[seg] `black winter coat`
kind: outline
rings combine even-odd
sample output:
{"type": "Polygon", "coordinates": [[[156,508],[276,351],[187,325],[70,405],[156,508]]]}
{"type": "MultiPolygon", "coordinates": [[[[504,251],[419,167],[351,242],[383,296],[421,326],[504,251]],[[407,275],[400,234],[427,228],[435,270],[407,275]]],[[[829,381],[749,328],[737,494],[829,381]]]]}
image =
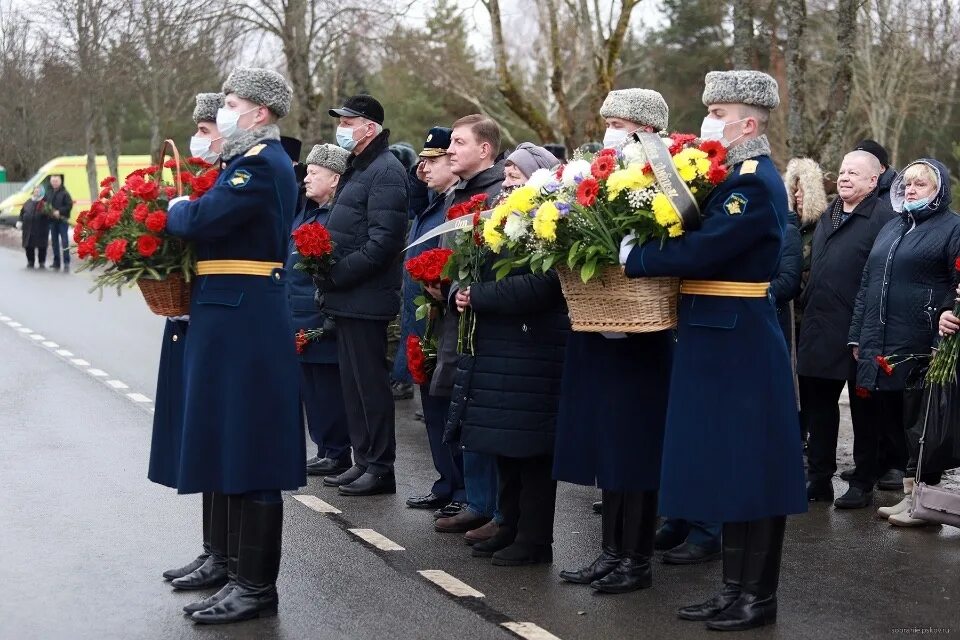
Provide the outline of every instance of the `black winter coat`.
{"type": "Polygon", "coordinates": [[[44,200],[35,201],[31,199],[25,202],[18,217],[21,223],[22,248],[44,248],[48,245],[51,219],[43,210],[50,205],[44,200]]]}
{"type": "Polygon", "coordinates": [[[392,320],[400,310],[401,258],[408,226],[407,205],[407,180],[405,168],[388,149],[389,130],[384,130],[364,151],[348,160],[348,168],[340,179],[327,226],[335,246],[334,254],[336,262],[330,273],[329,281],[323,285],[323,310],[331,315],[374,320],[392,320]]]}
{"type": "Polygon", "coordinates": [[[847,381],[855,375],[855,366],[848,343],[848,335],[863,268],[877,235],[882,227],[895,216],[889,201],[879,199],[875,193],[862,200],[837,230],[833,229],[830,212],[838,200],[833,200],[820,218],[813,236],[810,277],[799,301],[803,313],[797,347],[797,375],[847,381]]]}
{"type": "Polygon", "coordinates": [[[552,455],[566,342],[570,327],[565,304],[557,276],[552,271],[545,274],[517,273],[494,282],[492,276],[470,286],[471,305],[476,315],[475,356],[460,356],[454,386],[445,442],[458,439],[465,450],[516,458],[552,455]]]}
{"type": "Polygon", "coordinates": [[[799,295],[801,288],[801,275],[803,267],[803,259],[800,234],[796,215],[791,212],[788,216],[788,224],[784,232],[784,242],[777,273],[775,277],[771,282],[769,292],[775,303],[778,320],[789,350],[792,354],[793,334],[792,327],[793,323],[790,302],[799,295]]]}
{"type": "Polygon", "coordinates": [[[64,186],[62,186],[57,190],[49,189],[44,200],[48,203],[60,214],[61,218],[55,221],[64,223],[69,221],[73,206],[73,201],[71,196],[64,186]]]}
{"type": "Polygon", "coordinates": [[[939,308],[954,286],[955,262],[960,253],[960,217],[948,208],[952,196],[947,168],[936,160],[925,159],[924,162],[936,168],[941,176],[941,190],[931,206],[913,214],[903,212],[883,228],[877,237],[864,269],[849,334],[849,343],[859,345],[859,358],[857,364],[857,385],[872,390],[903,390],[921,382],[910,375],[917,366],[923,366],[938,338],[939,308]],[[894,367],[892,375],[882,374],[876,356],[884,356],[894,367]]]}

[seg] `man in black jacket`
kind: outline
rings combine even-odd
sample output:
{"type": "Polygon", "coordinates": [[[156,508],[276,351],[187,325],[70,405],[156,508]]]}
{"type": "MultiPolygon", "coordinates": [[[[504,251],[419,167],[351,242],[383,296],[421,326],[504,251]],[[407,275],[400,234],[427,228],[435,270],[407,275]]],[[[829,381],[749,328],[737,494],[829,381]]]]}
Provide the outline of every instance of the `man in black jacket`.
{"type": "Polygon", "coordinates": [[[342,474],[325,478],[324,485],[339,487],[340,495],[370,495],[380,493],[395,493],[394,465],[396,445],[394,403],[390,385],[387,358],[387,326],[400,309],[401,256],[407,228],[407,182],[405,169],[389,150],[389,131],[383,128],[384,110],[377,100],[367,94],[348,98],[342,107],[331,109],[329,115],[340,118],[336,135],[338,144],[352,153],[332,203],[328,227],[335,246],[335,264],[327,277],[317,279],[318,299],[325,312],[336,319],[341,379],[355,464],[342,474]]]}
{"type": "MultiPolygon", "coordinates": [[[[865,418],[863,402],[855,392],[855,362],[851,356],[847,338],[864,265],[878,232],[894,215],[888,199],[880,199],[876,193],[877,180],[882,168],[874,155],[865,151],[853,151],[844,157],[839,173],[838,184],[839,197],[832,202],[819,221],[813,236],[810,277],[801,299],[803,314],[798,344],[797,362],[802,418],[809,433],[808,456],[808,500],[833,500],[832,477],[836,470],[836,451],[839,423],[838,399],[844,385],[848,387],[854,434],[870,427],[865,418]]],[[[836,506],[840,508],[864,507],[868,504],[869,497],[849,495],[837,499],[836,506]]]]}
{"type": "Polygon", "coordinates": [[[52,269],[57,269],[61,268],[61,248],[63,253],[63,265],[65,270],[69,270],[70,257],[69,248],[69,221],[73,205],[72,198],[64,186],[62,176],[54,175],[49,178],[50,188],[47,195],[47,201],[54,210],[54,218],[50,224],[53,255],[52,269]]]}

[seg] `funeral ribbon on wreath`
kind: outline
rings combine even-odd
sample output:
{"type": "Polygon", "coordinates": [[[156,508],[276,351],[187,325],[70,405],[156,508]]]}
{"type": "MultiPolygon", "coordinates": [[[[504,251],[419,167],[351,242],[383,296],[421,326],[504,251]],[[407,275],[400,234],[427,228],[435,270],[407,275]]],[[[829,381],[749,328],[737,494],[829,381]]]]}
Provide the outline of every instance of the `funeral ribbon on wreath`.
{"type": "Polygon", "coordinates": [[[701,215],[695,198],[684,180],[680,177],[672,157],[661,136],[656,133],[636,132],[635,136],[645,152],[658,186],[667,197],[680,218],[683,231],[698,230],[701,225],[701,215]]]}

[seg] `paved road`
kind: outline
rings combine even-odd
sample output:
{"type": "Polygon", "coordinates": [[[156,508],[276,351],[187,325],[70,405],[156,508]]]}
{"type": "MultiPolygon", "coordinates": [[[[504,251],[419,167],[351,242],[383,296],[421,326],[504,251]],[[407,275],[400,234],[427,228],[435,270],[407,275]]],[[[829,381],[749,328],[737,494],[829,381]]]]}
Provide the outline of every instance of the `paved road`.
{"type": "MultiPolygon", "coordinates": [[[[554,566],[503,569],[471,557],[458,536],[433,533],[429,514],[404,508],[403,498],[426,489],[433,479],[422,424],[412,420],[413,402],[398,405],[398,495],[345,499],[313,479],[298,495],[318,497],[342,512],[326,515],[287,495],[280,617],[221,628],[196,628],[178,612],[193,596],[172,591],[158,573],[191,558],[199,549],[199,500],[149,483],[145,478],[157,360],[163,320],[150,315],[136,290],[98,298],[87,293],[88,275],[25,271],[19,252],[0,248],[0,501],[0,572],[4,587],[0,602],[0,638],[217,638],[444,639],[547,638],[538,628],[563,639],[704,638],[716,636],[673,617],[676,607],[709,596],[719,579],[719,565],[680,568],[656,564],[654,589],[622,596],[599,596],[587,588],[561,584],[555,572],[592,559],[599,541],[599,519],[589,512],[594,490],[562,484],[559,492],[554,566]],[[457,598],[420,575],[423,570],[442,570],[484,595],[457,598]],[[348,530],[370,528],[405,550],[378,550],[348,530]],[[534,624],[511,631],[505,625],[534,624]]],[[[787,530],[779,625],[743,635],[752,638],[874,638],[896,635],[899,628],[960,630],[960,576],[957,559],[960,531],[949,527],[899,531],[873,518],[869,511],[841,512],[817,504],[808,515],[792,519],[787,530]]],[[[880,493],[878,503],[895,503],[897,494],[880,493]]]]}

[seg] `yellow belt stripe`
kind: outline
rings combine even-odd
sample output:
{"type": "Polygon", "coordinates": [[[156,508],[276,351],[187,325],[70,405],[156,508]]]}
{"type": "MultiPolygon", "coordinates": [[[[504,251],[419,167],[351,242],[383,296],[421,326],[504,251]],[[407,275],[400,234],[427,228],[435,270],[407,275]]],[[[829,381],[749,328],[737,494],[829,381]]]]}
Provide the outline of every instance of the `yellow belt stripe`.
{"type": "Polygon", "coordinates": [[[253,261],[248,260],[206,260],[197,262],[197,275],[201,276],[210,275],[245,275],[270,276],[275,269],[284,267],[282,263],[278,262],[253,261]]]}
{"type": "Polygon", "coordinates": [[[686,280],[681,283],[681,293],[685,294],[727,297],[751,297],[762,298],[768,296],[769,282],[762,282],[758,283],[748,282],[686,280]]]}

